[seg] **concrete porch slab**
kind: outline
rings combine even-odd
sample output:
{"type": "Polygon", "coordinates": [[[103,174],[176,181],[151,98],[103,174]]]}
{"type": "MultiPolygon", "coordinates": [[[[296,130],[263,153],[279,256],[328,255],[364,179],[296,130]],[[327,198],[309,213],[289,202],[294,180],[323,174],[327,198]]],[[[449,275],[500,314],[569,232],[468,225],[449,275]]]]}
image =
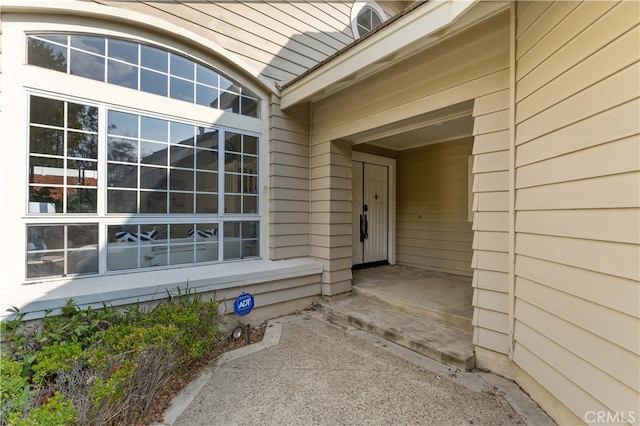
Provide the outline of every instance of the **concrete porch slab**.
{"type": "Polygon", "coordinates": [[[473,295],[472,278],[458,275],[420,269],[402,265],[388,265],[353,272],[353,292],[373,296],[400,307],[404,307],[420,316],[427,316],[434,315],[439,318],[450,317],[454,322],[457,318],[461,324],[467,323],[470,328],[473,314],[472,299],[473,295]]]}
{"type": "Polygon", "coordinates": [[[324,312],[339,321],[350,324],[446,364],[464,370],[471,370],[475,365],[475,358],[472,340],[472,289],[471,278],[401,266],[384,266],[354,272],[352,295],[342,299],[321,302],[319,307],[324,312]]]}

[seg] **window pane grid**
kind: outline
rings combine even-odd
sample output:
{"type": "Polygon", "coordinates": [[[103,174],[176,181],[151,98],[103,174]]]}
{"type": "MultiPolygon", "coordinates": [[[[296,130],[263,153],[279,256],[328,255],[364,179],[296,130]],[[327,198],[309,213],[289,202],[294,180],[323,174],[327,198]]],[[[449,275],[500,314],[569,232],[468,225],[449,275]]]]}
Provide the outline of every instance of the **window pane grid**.
{"type": "Polygon", "coordinates": [[[58,36],[36,35],[28,37],[28,63],[37,66],[154,94],[247,116],[258,118],[258,98],[250,91],[211,68],[197,63],[182,56],[156,48],[124,40],[91,36],[72,35],[58,36]]]}
{"type": "Polygon", "coordinates": [[[109,179],[108,198],[108,213],[217,213],[217,179],[218,168],[217,129],[206,129],[170,121],[141,116],[110,110],[108,128],[111,133],[108,137],[108,175],[109,179]],[[119,134],[147,136],[146,138],[115,137],[119,134]],[[135,191],[139,194],[134,201],[133,194],[122,191],[135,191]],[[199,135],[193,147],[194,133],[199,135]]]}
{"type": "Polygon", "coordinates": [[[360,12],[357,17],[356,21],[359,35],[362,36],[370,32],[379,25],[381,24],[382,20],[374,10],[368,7],[364,7],[360,12]]]}
{"type": "Polygon", "coordinates": [[[219,261],[218,238],[219,223],[205,222],[126,225],[108,225],[107,230],[108,239],[107,258],[107,267],[109,271],[146,268],[219,261]]]}
{"type": "Polygon", "coordinates": [[[259,257],[259,219],[253,219],[258,212],[258,137],[219,128],[207,128],[110,108],[30,95],[29,102],[29,213],[60,213],[77,212],[98,214],[99,219],[85,232],[91,239],[80,239],[77,224],[27,225],[28,236],[26,278],[31,280],[126,270],[242,259],[259,257]],[[238,216],[213,219],[193,214],[218,215],[227,202],[233,205],[231,214],[252,214],[252,221],[240,221],[238,216]],[[98,234],[104,232],[106,264],[99,269],[98,234]],[[238,229],[218,239],[227,222],[238,229]],[[105,182],[98,182],[98,170],[105,168],[105,182]],[[106,203],[98,209],[97,201],[99,193],[106,203]],[[98,141],[107,144],[100,151],[98,141]],[[157,214],[167,215],[159,220],[157,214]],[[218,194],[228,188],[228,193],[218,194]]]}
{"type": "Polygon", "coordinates": [[[27,279],[36,279],[46,277],[61,277],[71,275],[98,274],[98,224],[70,225],[27,225],[27,279]]]}
{"type": "Polygon", "coordinates": [[[30,99],[29,154],[29,213],[97,213],[97,125],[98,107],[32,96],[30,99]]]}
{"type": "Polygon", "coordinates": [[[258,240],[259,232],[259,221],[242,221],[234,222],[228,221],[223,224],[224,228],[223,242],[224,246],[224,260],[242,259],[260,257],[258,240]]]}

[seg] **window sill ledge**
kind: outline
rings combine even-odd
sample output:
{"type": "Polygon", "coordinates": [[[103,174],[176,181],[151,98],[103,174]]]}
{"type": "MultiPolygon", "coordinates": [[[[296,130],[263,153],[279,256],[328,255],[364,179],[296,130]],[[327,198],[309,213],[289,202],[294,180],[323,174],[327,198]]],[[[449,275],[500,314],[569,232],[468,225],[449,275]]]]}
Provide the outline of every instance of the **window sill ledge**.
{"type": "Polygon", "coordinates": [[[55,310],[65,304],[71,297],[79,307],[101,308],[103,301],[111,306],[120,306],[129,304],[149,302],[166,298],[168,293],[176,294],[179,287],[183,295],[187,287],[197,293],[244,287],[250,285],[323,273],[322,263],[309,258],[300,258],[279,261],[255,260],[222,264],[196,266],[93,277],[60,280],[17,286],[10,289],[2,287],[2,310],[0,314],[0,320],[10,319],[12,315],[11,307],[16,307],[26,314],[25,320],[42,318],[47,310],[55,310]]]}

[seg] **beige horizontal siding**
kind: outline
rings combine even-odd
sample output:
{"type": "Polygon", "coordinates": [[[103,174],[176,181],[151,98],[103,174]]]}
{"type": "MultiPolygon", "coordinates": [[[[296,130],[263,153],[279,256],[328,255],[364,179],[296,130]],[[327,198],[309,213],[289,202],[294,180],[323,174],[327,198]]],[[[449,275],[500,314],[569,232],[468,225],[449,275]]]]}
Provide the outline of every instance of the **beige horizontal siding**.
{"type": "Polygon", "coordinates": [[[640,156],[640,146],[636,137],[632,136],[584,149],[568,155],[564,155],[519,167],[516,183],[517,188],[524,188],[545,185],[557,182],[565,182],[623,173],[632,173],[637,170],[640,156]],[[581,164],[580,169],[572,166],[577,163],[581,164]],[[601,161],[605,157],[610,161],[601,161]]]}
{"type": "Polygon", "coordinates": [[[351,290],[352,231],[351,227],[352,215],[351,188],[351,146],[343,142],[322,142],[311,144],[311,256],[322,261],[324,265],[324,271],[322,277],[322,294],[330,296],[351,290]]]}
{"type": "MultiPolygon", "coordinates": [[[[474,344],[504,354],[509,353],[508,338],[509,329],[508,314],[508,258],[509,242],[508,238],[509,210],[508,174],[509,164],[509,148],[508,131],[509,115],[507,107],[509,103],[508,90],[504,89],[476,99],[474,106],[474,141],[473,228],[474,232],[473,249],[473,271],[474,344]]],[[[506,79],[503,84],[507,85],[506,79]]]]}
{"type": "Polygon", "coordinates": [[[251,321],[259,321],[281,315],[288,312],[292,309],[303,309],[311,304],[312,300],[320,294],[320,273],[292,278],[276,280],[258,283],[248,283],[241,288],[220,289],[210,293],[202,292],[201,296],[205,298],[213,298],[222,302],[221,310],[226,313],[233,313],[233,301],[243,292],[248,292],[254,296],[256,309],[247,317],[251,321]]]}
{"type": "Polygon", "coordinates": [[[636,137],[640,112],[640,102],[633,100],[610,109],[602,111],[586,120],[579,121],[536,138],[535,144],[522,144],[518,146],[517,152],[516,165],[520,166],[588,148],[619,139],[630,137],[636,137]]]}
{"type": "Polygon", "coordinates": [[[582,420],[588,411],[638,412],[640,396],[640,169],[640,118],[638,102],[640,95],[639,2],[560,2],[526,5],[519,2],[517,58],[516,175],[516,288],[514,361],[582,420]]]}
{"type": "Polygon", "coordinates": [[[119,8],[134,10],[157,17],[190,30],[213,41],[219,46],[240,58],[258,73],[268,79],[283,83],[296,77],[348,44],[353,40],[350,25],[350,17],[345,7],[338,7],[330,2],[293,2],[289,3],[281,2],[262,3],[258,2],[203,2],[199,1],[169,2],[134,2],[106,1],[101,3],[119,8]]]}
{"type": "Polygon", "coordinates": [[[575,181],[561,182],[528,188],[519,189],[516,204],[517,210],[544,209],[569,209],[592,208],[618,208],[639,207],[640,194],[637,190],[640,177],[640,172],[626,172],[626,173],[593,178],[587,178],[575,181]],[[595,198],[593,194],[599,194],[595,198]]]}
{"type": "Polygon", "coordinates": [[[314,120],[313,137],[319,140],[333,140],[420,114],[438,109],[504,89],[508,73],[508,15],[502,14],[480,25],[476,30],[456,36],[429,50],[408,59],[387,70],[350,87],[348,97],[338,95],[330,96],[314,104],[314,120]],[[422,76],[417,81],[415,76],[422,76]]]}
{"type": "Polygon", "coordinates": [[[516,240],[518,248],[517,252],[520,254],[565,264],[597,272],[610,274],[640,281],[640,271],[638,265],[638,259],[640,259],[640,247],[636,244],[623,244],[616,242],[600,241],[583,238],[567,238],[563,237],[518,233],[516,240]]]}
{"type": "Polygon", "coordinates": [[[467,138],[400,152],[396,159],[397,163],[396,254],[398,263],[425,269],[426,268],[445,272],[471,275],[471,242],[472,238],[471,225],[467,219],[468,202],[467,183],[467,159],[471,152],[472,141],[467,138]]]}
{"type": "Polygon", "coordinates": [[[288,258],[309,256],[310,233],[309,220],[309,158],[308,135],[304,123],[308,123],[308,108],[303,106],[291,109],[285,113],[279,109],[279,99],[273,95],[270,107],[271,136],[269,146],[269,180],[269,227],[270,233],[269,246],[269,257],[274,260],[288,258]]]}
{"type": "Polygon", "coordinates": [[[606,241],[635,244],[640,244],[640,211],[633,209],[582,209],[578,210],[546,210],[536,211],[528,210],[519,212],[515,231],[520,233],[586,239],[598,241],[606,241]]]}
{"type": "Polygon", "coordinates": [[[637,90],[628,90],[638,87],[638,75],[640,75],[640,67],[637,62],[633,65],[629,66],[592,86],[587,88],[573,96],[563,99],[551,107],[542,111],[523,122],[519,123],[516,144],[518,145],[579,121],[588,118],[601,112],[638,98],[637,90]],[[571,111],[571,114],[563,114],[562,111],[571,111]],[[592,102],[597,98],[598,102],[592,102]]]}
{"type": "Polygon", "coordinates": [[[551,106],[553,102],[562,97],[567,97],[595,84],[609,76],[618,72],[628,67],[638,60],[640,52],[636,47],[640,38],[640,30],[636,27],[617,38],[607,33],[605,38],[611,37],[611,43],[604,49],[597,51],[592,55],[579,61],[569,72],[559,75],[547,84],[533,92],[519,102],[516,117],[517,122],[521,122],[536,113],[551,106]]]}

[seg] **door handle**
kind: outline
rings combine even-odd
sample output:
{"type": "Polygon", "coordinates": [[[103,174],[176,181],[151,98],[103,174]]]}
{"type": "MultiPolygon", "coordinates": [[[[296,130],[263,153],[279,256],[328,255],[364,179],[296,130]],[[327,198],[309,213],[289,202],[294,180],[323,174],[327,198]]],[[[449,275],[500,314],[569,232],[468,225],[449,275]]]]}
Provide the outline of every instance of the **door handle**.
{"type": "Polygon", "coordinates": [[[368,238],[368,220],[366,214],[361,214],[360,217],[360,242],[364,242],[365,239],[368,238]]]}

